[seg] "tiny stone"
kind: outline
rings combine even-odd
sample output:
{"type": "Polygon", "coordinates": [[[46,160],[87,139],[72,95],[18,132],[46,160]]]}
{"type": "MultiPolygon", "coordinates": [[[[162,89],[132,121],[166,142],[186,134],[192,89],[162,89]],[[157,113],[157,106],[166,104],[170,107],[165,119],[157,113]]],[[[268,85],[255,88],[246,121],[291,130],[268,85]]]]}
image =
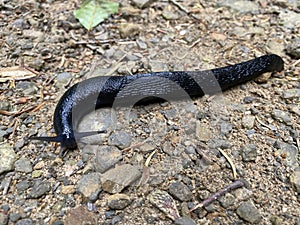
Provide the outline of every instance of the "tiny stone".
{"type": "Polygon", "coordinates": [[[300,194],[300,167],[299,167],[296,169],[295,170],[290,177],[290,181],[293,187],[298,194],[300,194]]]}
{"type": "Polygon", "coordinates": [[[147,45],[145,41],[140,39],[139,39],[136,41],[139,48],[144,50],[147,49],[148,46],[147,45]]]}
{"type": "Polygon", "coordinates": [[[36,59],[29,64],[30,67],[37,71],[40,71],[43,67],[45,63],[46,62],[42,59],[38,58],[36,59]]]}
{"type": "Polygon", "coordinates": [[[157,0],[133,0],[132,2],[139,8],[143,9],[144,8],[149,7],[152,3],[156,1],[157,0]]]}
{"type": "Polygon", "coordinates": [[[275,54],[279,55],[283,55],[283,54],[285,47],[283,41],[279,40],[275,40],[277,39],[273,40],[272,40],[267,43],[267,47],[269,51],[275,54]]]}
{"type": "Polygon", "coordinates": [[[69,185],[65,186],[62,186],[61,191],[62,194],[73,194],[75,192],[75,188],[74,185],[69,185]]]}
{"type": "Polygon", "coordinates": [[[119,25],[119,31],[122,38],[134,37],[135,36],[139,34],[140,30],[140,26],[138,24],[130,23],[123,23],[119,25]]]}
{"type": "Polygon", "coordinates": [[[294,89],[290,89],[286,90],[283,94],[283,98],[287,99],[298,98],[300,97],[300,89],[296,89],[296,88],[294,89]]]}
{"type": "Polygon", "coordinates": [[[32,173],[32,178],[36,178],[41,177],[44,172],[42,171],[44,170],[34,170],[32,173]]]}
{"type": "Polygon", "coordinates": [[[123,221],[122,220],[121,216],[117,215],[118,216],[113,217],[111,221],[111,223],[112,225],[119,224],[119,222],[123,221]]]}
{"type": "Polygon", "coordinates": [[[32,166],[30,160],[26,158],[21,158],[15,162],[15,170],[19,172],[29,173],[32,172],[32,166]]]}
{"type": "Polygon", "coordinates": [[[279,14],[279,19],[282,20],[283,26],[284,26],[289,29],[293,29],[294,27],[298,27],[300,23],[300,17],[299,13],[293,12],[295,11],[287,10],[281,10],[279,14]]]}
{"type": "Polygon", "coordinates": [[[179,218],[179,213],[177,208],[176,203],[172,197],[165,191],[164,191],[157,189],[149,194],[148,197],[149,200],[151,204],[152,204],[168,216],[168,217],[174,221],[179,218]]]}
{"type": "Polygon", "coordinates": [[[110,168],[114,166],[116,163],[122,159],[122,153],[117,147],[111,146],[85,146],[85,151],[86,149],[86,148],[90,148],[94,149],[94,152],[96,152],[96,156],[94,162],[95,171],[101,173],[105,172],[106,171],[110,168]]]}
{"type": "Polygon", "coordinates": [[[72,78],[72,74],[67,72],[65,72],[57,74],[56,80],[57,80],[56,86],[59,88],[64,88],[65,85],[69,83],[72,78]]]}
{"type": "Polygon", "coordinates": [[[210,140],[212,136],[212,135],[209,125],[205,123],[201,123],[200,121],[197,121],[196,126],[196,135],[200,141],[202,141],[206,142],[210,140]]]}
{"type": "Polygon", "coordinates": [[[240,13],[255,13],[259,11],[259,5],[255,2],[248,1],[242,0],[238,1],[234,0],[225,0],[219,3],[220,6],[225,6],[232,9],[232,10],[236,11],[240,13]]]}
{"type": "Polygon", "coordinates": [[[8,222],[8,215],[4,214],[6,213],[0,212],[0,225],[6,225],[8,222]]]}
{"type": "Polygon", "coordinates": [[[226,149],[230,148],[232,145],[231,143],[226,140],[218,139],[213,139],[208,142],[208,146],[212,149],[218,149],[216,148],[226,149]]]}
{"type": "Polygon", "coordinates": [[[247,162],[250,161],[255,161],[257,157],[257,146],[252,144],[251,144],[244,146],[241,150],[241,155],[243,159],[243,161],[247,162]]]}
{"type": "Polygon", "coordinates": [[[19,213],[11,213],[9,216],[10,221],[14,222],[18,221],[21,217],[21,214],[19,213]]]}
{"type": "Polygon", "coordinates": [[[169,190],[170,194],[176,198],[177,199],[181,201],[190,201],[192,199],[193,195],[189,188],[184,184],[180,182],[175,182],[170,185],[169,190]]]}
{"type": "Polygon", "coordinates": [[[36,163],[34,167],[35,170],[38,170],[44,168],[45,164],[45,161],[41,161],[37,163],[36,163]]]}
{"type": "Polygon", "coordinates": [[[253,196],[253,192],[250,190],[246,188],[240,188],[236,190],[235,189],[234,195],[237,201],[245,201],[249,199],[253,196]]]}
{"type": "Polygon", "coordinates": [[[174,221],[174,224],[179,225],[196,225],[196,222],[192,219],[188,217],[182,217],[178,218],[178,219],[174,221]]]}
{"type": "Polygon", "coordinates": [[[131,137],[129,133],[124,131],[117,131],[110,135],[110,136],[108,140],[108,144],[112,146],[112,145],[122,149],[129,147],[131,143],[131,137]]]}
{"type": "Polygon", "coordinates": [[[35,83],[30,82],[26,81],[21,81],[23,82],[18,82],[16,86],[16,89],[18,89],[22,91],[25,96],[31,96],[37,93],[38,88],[37,87],[35,83]]]}
{"type": "Polygon", "coordinates": [[[160,61],[156,60],[150,60],[149,62],[149,66],[152,72],[156,72],[167,71],[168,69],[168,67],[165,62],[160,61]]]}
{"type": "Polygon", "coordinates": [[[29,194],[31,198],[39,198],[49,192],[51,188],[51,184],[49,182],[45,181],[36,181],[30,192],[30,194],[29,194]]]}
{"type": "Polygon", "coordinates": [[[233,128],[231,123],[225,121],[221,121],[220,123],[220,127],[221,133],[225,135],[230,133],[233,128]]]}
{"type": "Polygon", "coordinates": [[[5,212],[8,212],[10,210],[10,206],[7,204],[3,204],[5,205],[1,205],[1,209],[5,212]]]}
{"type": "Polygon", "coordinates": [[[244,103],[249,104],[253,102],[256,98],[251,96],[246,96],[243,100],[244,103]]]}
{"type": "Polygon", "coordinates": [[[18,221],[15,225],[33,225],[36,223],[32,223],[34,222],[30,219],[28,218],[24,219],[22,219],[18,221]]]}
{"type": "Polygon", "coordinates": [[[242,124],[244,128],[248,129],[252,129],[254,126],[255,120],[255,116],[251,115],[244,115],[242,119],[242,124]]]}
{"type": "Polygon", "coordinates": [[[224,208],[227,208],[233,205],[235,201],[236,198],[231,194],[230,193],[226,193],[223,197],[222,195],[219,200],[221,204],[224,208]]]}
{"type": "Polygon", "coordinates": [[[286,49],[287,53],[288,54],[292,56],[292,57],[296,59],[300,59],[300,38],[295,38],[297,39],[292,39],[288,45],[286,49]]]}
{"type": "Polygon", "coordinates": [[[57,220],[55,221],[50,225],[64,225],[64,222],[60,220],[57,220]]]}
{"type": "Polygon", "coordinates": [[[284,111],[276,109],[274,109],[271,113],[272,117],[276,120],[280,122],[285,122],[283,123],[289,124],[291,121],[291,119],[288,113],[284,111]]]}
{"type": "Polygon", "coordinates": [[[82,176],[80,180],[77,184],[77,191],[83,195],[85,197],[90,199],[91,201],[91,197],[95,197],[94,196],[99,194],[101,190],[101,186],[100,177],[98,173],[89,173],[91,174],[86,174],[82,176]]]}
{"type": "Polygon", "coordinates": [[[259,211],[250,200],[249,201],[243,202],[239,205],[236,211],[239,216],[246,221],[252,223],[258,223],[260,222],[262,218],[260,213],[259,211]]]}
{"type": "Polygon", "coordinates": [[[103,190],[105,191],[113,194],[121,192],[124,188],[131,184],[139,178],[141,177],[141,173],[138,168],[129,164],[125,164],[118,166],[105,172],[101,178],[102,186],[103,190]]]}
{"type": "Polygon", "coordinates": [[[128,196],[124,194],[116,194],[109,196],[107,199],[108,205],[110,209],[114,209],[119,210],[123,209],[129,205],[131,201],[129,196],[128,196]]]}
{"type": "Polygon", "coordinates": [[[88,207],[82,206],[81,205],[69,209],[67,213],[64,218],[64,224],[67,225],[71,225],[80,224],[80,225],[87,224],[85,225],[92,224],[97,224],[97,217],[94,212],[89,212],[87,208],[88,207]]]}
{"type": "Polygon", "coordinates": [[[10,102],[3,100],[0,102],[0,110],[9,111],[11,106],[10,102]]]}
{"type": "Polygon", "coordinates": [[[271,221],[272,225],[282,225],[283,224],[283,220],[279,217],[277,216],[273,216],[270,218],[270,223],[271,221]]]}
{"type": "Polygon", "coordinates": [[[280,141],[276,141],[274,144],[274,147],[279,150],[276,153],[277,155],[284,156],[283,159],[284,164],[285,164],[293,168],[295,168],[299,166],[299,163],[297,159],[298,155],[298,148],[294,145],[288,144],[280,141]]]}
{"type": "Polygon", "coordinates": [[[143,153],[147,153],[152,152],[155,148],[155,146],[148,143],[144,143],[143,145],[139,146],[139,148],[143,153]]]}
{"type": "Polygon", "coordinates": [[[179,12],[178,14],[175,10],[174,12],[174,9],[170,9],[167,7],[163,10],[162,14],[163,18],[167,20],[177,20],[179,18],[180,18],[179,12]]]}
{"type": "Polygon", "coordinates": [[[115,210],[111,210],[109,211],[105,211],[105,217],[106,219],[110,219],[114,217],[116,213],[116,211],[115,210]]]}
{"type": "Polygon", "coordinates": [[[29,182],[24,180],[16,184],[16,187],[18,191],[19,192],[27,190],[30,186],[29,182]]]}
{"type": "Polygon", "coordinates": [[[17,156],[14,151],[13,147],[7,144],[1,144],[0,147],[0,173],[1,175],[4,171],[5,172],[13,170],[13,167],[15,162],[17,158],[17,156]]]}

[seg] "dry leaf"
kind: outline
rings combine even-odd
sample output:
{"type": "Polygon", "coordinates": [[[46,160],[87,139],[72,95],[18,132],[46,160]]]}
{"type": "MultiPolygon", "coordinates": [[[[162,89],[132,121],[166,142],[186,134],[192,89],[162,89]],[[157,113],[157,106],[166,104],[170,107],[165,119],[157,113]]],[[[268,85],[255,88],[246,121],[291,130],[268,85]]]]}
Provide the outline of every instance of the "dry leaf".
{"type": "Polygon", "coordinates": [[[13,66],[15,67],[0,68],[0,80],[1,84],[3,82],[15,80],[23,80],[32,78],[36,76],[34,73],[24,68],[17,66],[13,66]]]}

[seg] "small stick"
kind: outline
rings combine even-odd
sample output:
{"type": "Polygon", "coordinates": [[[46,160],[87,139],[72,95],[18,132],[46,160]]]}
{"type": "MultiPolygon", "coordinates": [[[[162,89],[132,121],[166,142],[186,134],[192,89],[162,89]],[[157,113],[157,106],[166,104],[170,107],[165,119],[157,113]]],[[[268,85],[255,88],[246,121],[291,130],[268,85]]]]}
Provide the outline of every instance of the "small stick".
{"type": "Polygon", "coordinates": [[[227,160],[231,166],[233,172],[233,176],[235,180],[237,177],[236,167],[235,166],[233,162],[227,153],[220,148],[219,149],[219,150],[221,153],[227,160]]]}
{"type": "Polygon", "coordinates": [[[10,186],[11,184],[12,178],[10,177],[9,176],[8,180],[5,185],[3,189],[3,196],[7,194],[10,186]]]}
{"type": "Polygon", "coordinates": [[[188,15],[197,20],[199,20],[197,17],[192,14],[190,14],[192,13],[188,10],[175,0],[168,0],[177,7],[188,15]]]}
{"type": "Polygon", "coordinates": [[[139,147],[146,143],[146,141],[141,142],[136,144],[123,149],[120,151],[125,152],[131,150],[131,149],[139,147]]]}
{"type": "Polygon", "coordinates": [[[171,4],[172,3],[181,10],[187,14],[191,13],[188,11],[190,10],[188,10],[175,0],[170,0],[171,4]]]}
{"type": "Polygon", "coordinates": [[[213,202],[215,200],[221,196],[226,194],[228,192],[234,189],[236,189],[244,186],[246,184],[240,180],[236,180],[236,181],[226,187],[215,193],[208,198],[203,201],[199,204],[198,204],[189,211],[191,212],[199,208],[207,206],[213,202]]]}

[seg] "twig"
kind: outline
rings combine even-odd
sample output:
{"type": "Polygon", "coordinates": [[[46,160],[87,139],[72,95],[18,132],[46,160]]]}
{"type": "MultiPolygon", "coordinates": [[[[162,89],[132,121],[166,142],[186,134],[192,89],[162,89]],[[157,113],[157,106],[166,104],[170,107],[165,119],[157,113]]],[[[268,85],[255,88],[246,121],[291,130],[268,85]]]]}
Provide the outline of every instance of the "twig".
{"type": "Polygon", "coordinates": [[[174,0],[169,0],[169,1],[181,10],[187,14],[191,13],[188,11],[190,10],[188,10],[183,6],[181,4],[174,0]]]}
{"type": "Polygon", "coordinates": [[[210,204],[215,200],[221,196],[225,195],[228,192],[234,189],[236,189],[244,186],[245,185],[244,182],[240,181],[241,180],[236,180],[236,181],[226,187],[215,193],[208,198],[203,201],[190,210],[190,212],[191,212],[199,208],[208,206],[210,204]]]}
{"type": "Polygon", "coordinates": [[[25,59],[21,58],[19,63],[19,67],[27,70],[32,73],[36,75],[39,75],[39,72],[38,72],[33,69],[29,67],[25,66],[24,60],[25,59]]]}
{"type": "Polygon", "coordinates": [[[23,113],[28,112],[35,108],[37,106],[30,106],[30,107],[23,109],[23,107],[19,110],[14,112],[10,112],[5,110],[0,110],[0,114],[8,116],[17,116],[22,114],[23,113]]]}
{"type": "Polygon", "coordinates": [[[146,141],[144,141],[136,144],[123,149],[121,150],[124,152],[125,152],[134,148],[140,147],[142,145],[146,143],[146,141]]]}
{"type": "Polygon", "coordinates": [[[236,168],[233,162],[226,152],[219,148],[219,150],[221,153],[227,160],[231,166],[233,172],[233,176],[235,180],[237,176],[236,168]]]}
{"type": "Polygon", "coordinates": [[[169,0],[169,2],[171,2],[173,4],[188,15],[197,20],[200,20],[195,16],[187,9],[175,0],[169,0]]]}
{"type": "Polygon", "coordinates": [[[9,177],[7,182],[6,182],[4,187],[3,190],[3,196],[7,194],[10,186],[11,184],[12,179],[13,178],[9,177]]]}
{"type": "Polygon", "coordinates": [[[145,167],[148,167],[151,160],[153,156],[157,151],[155,150],[152,152],[151,153],[147,158],[145,163],[145,167]]]}
{"type": "Polygon", "coordinates": [[[47,103],[45,101],[43,102],[34,108],[32,111],[33,112],[37,111],[41,108],[47,103]]]}

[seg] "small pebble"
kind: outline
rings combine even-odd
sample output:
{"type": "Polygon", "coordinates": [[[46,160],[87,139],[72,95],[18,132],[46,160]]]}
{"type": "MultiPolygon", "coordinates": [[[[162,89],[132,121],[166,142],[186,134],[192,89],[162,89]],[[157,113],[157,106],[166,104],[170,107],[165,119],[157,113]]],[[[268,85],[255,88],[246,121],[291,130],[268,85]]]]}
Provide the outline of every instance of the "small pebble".
{"type": "Polygon", "coordinates": [[[31,219],[27,218],[19,220],[18,220],[16,224],[14,225],[35,225],[35,224],[31,219]]]}
{"type": "Polygon", "coordinates": [[[181,201],[189,201],[191,200],[193,195],[189,188],[184,184],[180,182],[173,182],[169,187],[169,193],[177,199],[179,199],[181,201]]]}
{"type": "Polygon", "coordinates": [[[243,161],[247,162],[250,161],[255,161],[257,157],[257,146],[252,144],[249,144],[245,146],[241,149],[241,154],[243,161]]]}
{"type": "Polygon", "coordinates": [[[27,173],[28,173],[32,172],[32,166],[30,160],[26,158],[23,157],[21,158],[15,162],[15,167],[16,171],[27,173]]]}
{"type": "Polygon", "coordinates": [[[113,194],[115,195],[110,195],[107,199],[107,203],[110,209],[120,210],[123,209],[128,206],[131,202],[130,197],[128,195],[124,194],[113,194]]]}
{"type": "Polygon", "coordinates": [[[292,121],[291,120],[289,113],[281,110],[275,109],[271,112],[272,117],[278,121],[280,122],[284,122],[284,123],[288,124],[292,121]]]}
{"type": "Polygon", "coordinates": [[[300,38],[294,38],[296,39],[292,39],[290,43],[288,44],[286,49],[287,53],[288,54],[292,56],[292,57],[296,59],[300,59],[300,38]]]}
{"type": "Polygon", "coordinates": [[[188,217],[182,217],[178,218],[178,219],[174,221],[174,224],[179,225],[196,225],[196,222],[192,219],[188,217]]]}
{"type": "Polygon", "coordinates": [[[139,25],[138,24],[130,23],[123,23],[119,25],[119,31],[122,38],[126,38],[133,37],[139,34],[139,33],[141,29],[139,25]]]}
{"type": "Polygon", "coordinates": [[[101,188],[100,175],[97,173],[90,173],[82,176],[80,180],[77,184],[77,188],[76,186],[77,191],[90,200],[93,201],[97,200],[97,197],[101,190],[102,190],[101,188]]]}
{"type": "Polygon", "coordinates": [[[141,172],[140,172],[138,167],[130,165],[131,164],[123,164],[107,171],[103,174],[102,173],[101,181],[103,190],[107,192],[112,194],[119,193],[126,187],[135,182],[139,178],[141,177],[141,172]]]}
{"type": "Polygon", "coordinates": [[[244,115],[242,119],[242,126],[247,129],[252,129],[254,126],[255,120],[255,116],[251,115],[244,115]]]}
{"type": "Polygon", "coordinates": [[[17,158],[17,156],[14,151],[13,147],[7,144],[0,144],[0,174],[13,170],[13,167],[15,162],[17,158]]]}
{"type": "Polygon", "coordinates": [[[258,223],[261,221],[262,217],[259,211],[251,201],[249,200],[250,201],[243,202],[239,205],[236,211],[239,216],[246,221],[252,223],[258,223]]]}
{"type": "Polygon", "coordinates": [[[108,140],[108,144],[112,146],[115,146],[121,149],[123,149],[129,147],[131,143],[131,136],[128,132],[122,131],[117,131],[113,133],[112,133],[109,138],[108,140]]]}
{"type": "Polygon", "coordinates": [[[292,185],[292,186],[297,193],[300,194],[300,167],[299,167],[291,174],[290,179],[290,181],[292,185]]]}
{"type": "Polygon", "coordinates": [[[40,180],[36,181],[35,182],[29,194],[30,197],[36,199],[41,197],[47,193],[51,190],[51,186],[50,182],[46,181],[38,181],[40,180]]]}

